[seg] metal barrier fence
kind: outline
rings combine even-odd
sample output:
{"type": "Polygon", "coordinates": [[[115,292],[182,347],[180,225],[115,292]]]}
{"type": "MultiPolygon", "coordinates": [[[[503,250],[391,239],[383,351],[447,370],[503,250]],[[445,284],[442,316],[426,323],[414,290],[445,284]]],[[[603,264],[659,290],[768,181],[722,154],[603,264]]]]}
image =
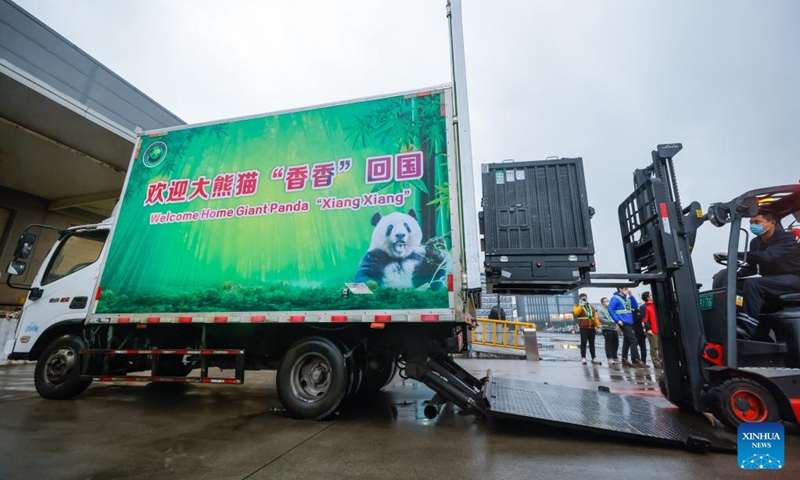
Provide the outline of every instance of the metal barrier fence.
{"type": "Polygon", "coordinates": [[[525,349],[523,334],[523,329],[528,328],[537,328],[534,323],[477,318],[478,326],[472,330],[472,344],[523,350],[525,349]]]}

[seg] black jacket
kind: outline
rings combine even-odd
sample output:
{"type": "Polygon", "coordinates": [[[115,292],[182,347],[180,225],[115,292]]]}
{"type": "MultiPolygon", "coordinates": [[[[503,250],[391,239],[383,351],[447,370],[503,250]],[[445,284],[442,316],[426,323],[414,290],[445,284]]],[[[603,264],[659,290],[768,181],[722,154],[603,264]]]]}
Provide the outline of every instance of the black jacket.
{"type": "Polygon", "coordinates": [[[633,312],[633,320],[632,327],[637,338],[638,339],[646,338],[645,330],[643,324],[643,320],[646,316],[646,312],[647,304],[643,302],[638,309],[633,312]]]}
{"type": "Polygon", "coordinates": [[[778,228],[768,240],[764,240],[760,237],[756,237],[751,241],[747,257],[748,266],[740,270],[739,276],[750,276],[758,273],[765,277],[789,274],[800,276],[800,240],[794,233],[778,228]]]}

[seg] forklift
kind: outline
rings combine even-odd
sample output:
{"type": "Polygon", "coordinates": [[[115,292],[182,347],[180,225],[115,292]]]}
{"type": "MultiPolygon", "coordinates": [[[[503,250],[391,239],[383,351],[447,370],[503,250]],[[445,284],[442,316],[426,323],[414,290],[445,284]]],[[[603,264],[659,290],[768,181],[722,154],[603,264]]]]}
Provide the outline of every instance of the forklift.
{"type": "MultiPolygon", "coordinates": [[[[664,369],[659,381],[662,394],[678,409],[661,409],[638,395],[612,393],[608,387],[599,386],[597,391],[494,376],[490,370],[481,380],[471,375],[446,355],[410,358],[401,367],[401,375],[422,381],[437,393],[424,410],[427,418],[436,418],[442,405],[452,402],[463,410],[488,419],[510,419],[684,447],[694,451],[736,452],[736,442],[708,423],[708,413],[731,429],[744,422],[783,421],[796,424],[800,418],[800,293],[785,295],[759,320],[769,334],[753,340],[737,339],[736,316],[741,297],[737,296],[737,270],[747,262],[747,252],[738,253],[741,231],[749,242],[749,233],[741,228],[744,219],[757,215],[759,207],[767,204],[781,219],[800,214],[800,184],[749,191],[729,202],[712,204],[706,213],[696,201],[682,208],[672,159],[682,148],[681,143],[659,145],[651,154],[652,164],[633,173],[633,192],[619,205],[618,214],[627,267],[627,273],[605,274],[575,270],[576,284],[566,288],[561,271],[546,264],[553,252],[515,242],[516,250],[486,252],[487,289],[514,289],[514,294],[553,294],[556,287],[565,289],[650,285],[658,319],[664,369]],[[707,222],[718,227],[731,227],[727,255],[714,256],[726,269],[724,285],[704,292],[696,281],[691,255],[699,228],[707,222]],[[525,268],[511,268],[521,264],[528,265],[529,277],[519,279],[525,268]]],[[[487,196],[487,185],[503,189],[499,174],[496,182],[484,180],[484,199],[501,198],[508,211],[535,212],[503,217],[502,222],[480,226],[488,246],[497,244],[490,236],[513,238],[508,232],[534,228],[547,229],[550,235],[569,230],[551,227],[564,219],[553,214],[544,215],[527,187],[517,196],[487,196]]],[[[537,162],[496,165],[502,169],[536,168],[537,162]]],[[[496,204],[484,205],[482,220],[488,224],[488,213],[497,211],[496,204]]],[[[483,170],[485,177],[495,179],[494,163],[483,170]]],[[[568,205],[559,205],[560,212],[568,211],[568,205]]],[[[576,224],[585,220],[572,216],[576,224]]],[[[576,199],[583,194],[563,197],[576,199]]],[[[580,207],[589,212],[588,203],[580,207]]]]}
{"type": "Polygon", "coordinates": [[[767,422],[784,421],[797,424],[800,419],[800,292],[781,296],[759,319],[759,332],[753,340],[738,339],[736,327],[737,306],[742,306],[742,297],[737,294],[737,270],[747,264],[747,251],[739,252],[741,234],[745,234],[745,245],[749,245],[749,231],[741,227],[744,219],[757,215],[760,208],[767,206],[781,220],[794,214],[793,229],[800,214],[800,184],[764,188],[747,192],[726,203],[714,203],[704,214],[697,201],[682,209],[672,158],[682,149],[682,144],[665,144],[652,151],[652,165],[634,172],[634,191],[619,207],[619,217],[629,279],[639,279],[651,285],[663,351],[663,373],[658,383],[665,397],[681,409],[712,413],[724,425],[734,429],[744,422],[767,422]],[[715,254],[715,260],[725,266],[722,284],[702,293],[696,282],[691,257],[698,228],[706,222],[720,228],[728,225],[730,229],[727,254],[715,254]]]}

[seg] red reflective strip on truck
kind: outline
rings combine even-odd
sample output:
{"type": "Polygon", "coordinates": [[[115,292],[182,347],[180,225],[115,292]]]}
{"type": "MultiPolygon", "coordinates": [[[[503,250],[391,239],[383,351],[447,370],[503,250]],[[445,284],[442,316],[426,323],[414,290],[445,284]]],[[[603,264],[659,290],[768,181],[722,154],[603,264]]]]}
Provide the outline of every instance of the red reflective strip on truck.
{"type": "Polygon", "coordinates": [[[454,288],[454,278],[453,274],[448,274],[447,277],[447,286],[448,292],[453,292],[454,288]]]}
{"type": "Polygon", "coordinates": [[[178,323],[191,323],[192,321],[192,317],[179,317],[178,319],[178,323]]]}
{"type": "Polygon", "coordinates": [[[251,316],[250,320],[252,324],[253,323],[261,323],[266,321],[266,317],[264,316],[251,316]]]}
{"type": "Polygon", "coordinates": [[[100,285],[97,289],[95,299],[95,301],[99,301],[101,296],[102,288],[100,285]]]}
{"type": "Polygon", "coordinates": [[[347,316],[332,316],[331,318],[331,322],[347,322],[347,316]]]}
{"type": "Polygon", "coordinates": [[[214,317],[214,323],[227,323],[228,319],[228,317],[220,316],[218,317],[214,317]]]}
{"type": "Polygon", "coordinates": [[[422,315],[421,317],[421,321],[424,322],[438,322],[439,320],[439,316],[437,315],[422,315]]]}
{"type": "Polygon", "coordinates": [[[131,319],[128,317],[119,317],[117,321],[119,323],[130,323],[131,319]]]}
{"type": "Polygon", "coordinates": [[[374,322],[383,323],[392,321],[391,320],[391,316],[389,315],[376,315],[374,318],[374,322]]]}
{"type": "Polygon", "coordinates": [[[290,316],[289,319],[290,322],[303,322],[305,321],[305,317],[303,316],[290,316]]]}
{"type": "Polygon", "coordinates": [[[220,379],[204,378],[200,380],[200,383],[212,383],[231,384],[235,384],[239,383],[239,381],[235,379],[220,379]]]}
{"type": "Polygon", "coordinates": [[[158,317],[148,317],[146,321],[148,322],[146,323],[160,323],[160,318],[158,317]]]}
{"type": "Polygon", "coordinates": [[[665,202],[663,202],[659,204],[661,216],[663,218],[668,218],[668,211],[667,206],[665,202]]]}

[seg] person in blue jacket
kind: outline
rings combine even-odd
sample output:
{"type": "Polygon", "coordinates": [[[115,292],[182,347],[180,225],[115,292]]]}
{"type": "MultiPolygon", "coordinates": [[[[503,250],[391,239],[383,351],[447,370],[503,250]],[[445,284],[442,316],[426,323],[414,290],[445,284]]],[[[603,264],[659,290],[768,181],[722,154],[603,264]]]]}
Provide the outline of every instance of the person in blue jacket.
{"type": "Polygon", "coordinates": [[[647,366],[640,360],[637,348],[638,343],[633,328],[633,312],[638,309],[638,305],[630,290],[626,287],[617,287],[617,291],[613,295],[608,306],[608,311],[613,320],[620,326],[623,335],[622,358],[622,366],[641,368],[647,366]],[[629,349],[632,362],[627,360],[629,349]]]}

